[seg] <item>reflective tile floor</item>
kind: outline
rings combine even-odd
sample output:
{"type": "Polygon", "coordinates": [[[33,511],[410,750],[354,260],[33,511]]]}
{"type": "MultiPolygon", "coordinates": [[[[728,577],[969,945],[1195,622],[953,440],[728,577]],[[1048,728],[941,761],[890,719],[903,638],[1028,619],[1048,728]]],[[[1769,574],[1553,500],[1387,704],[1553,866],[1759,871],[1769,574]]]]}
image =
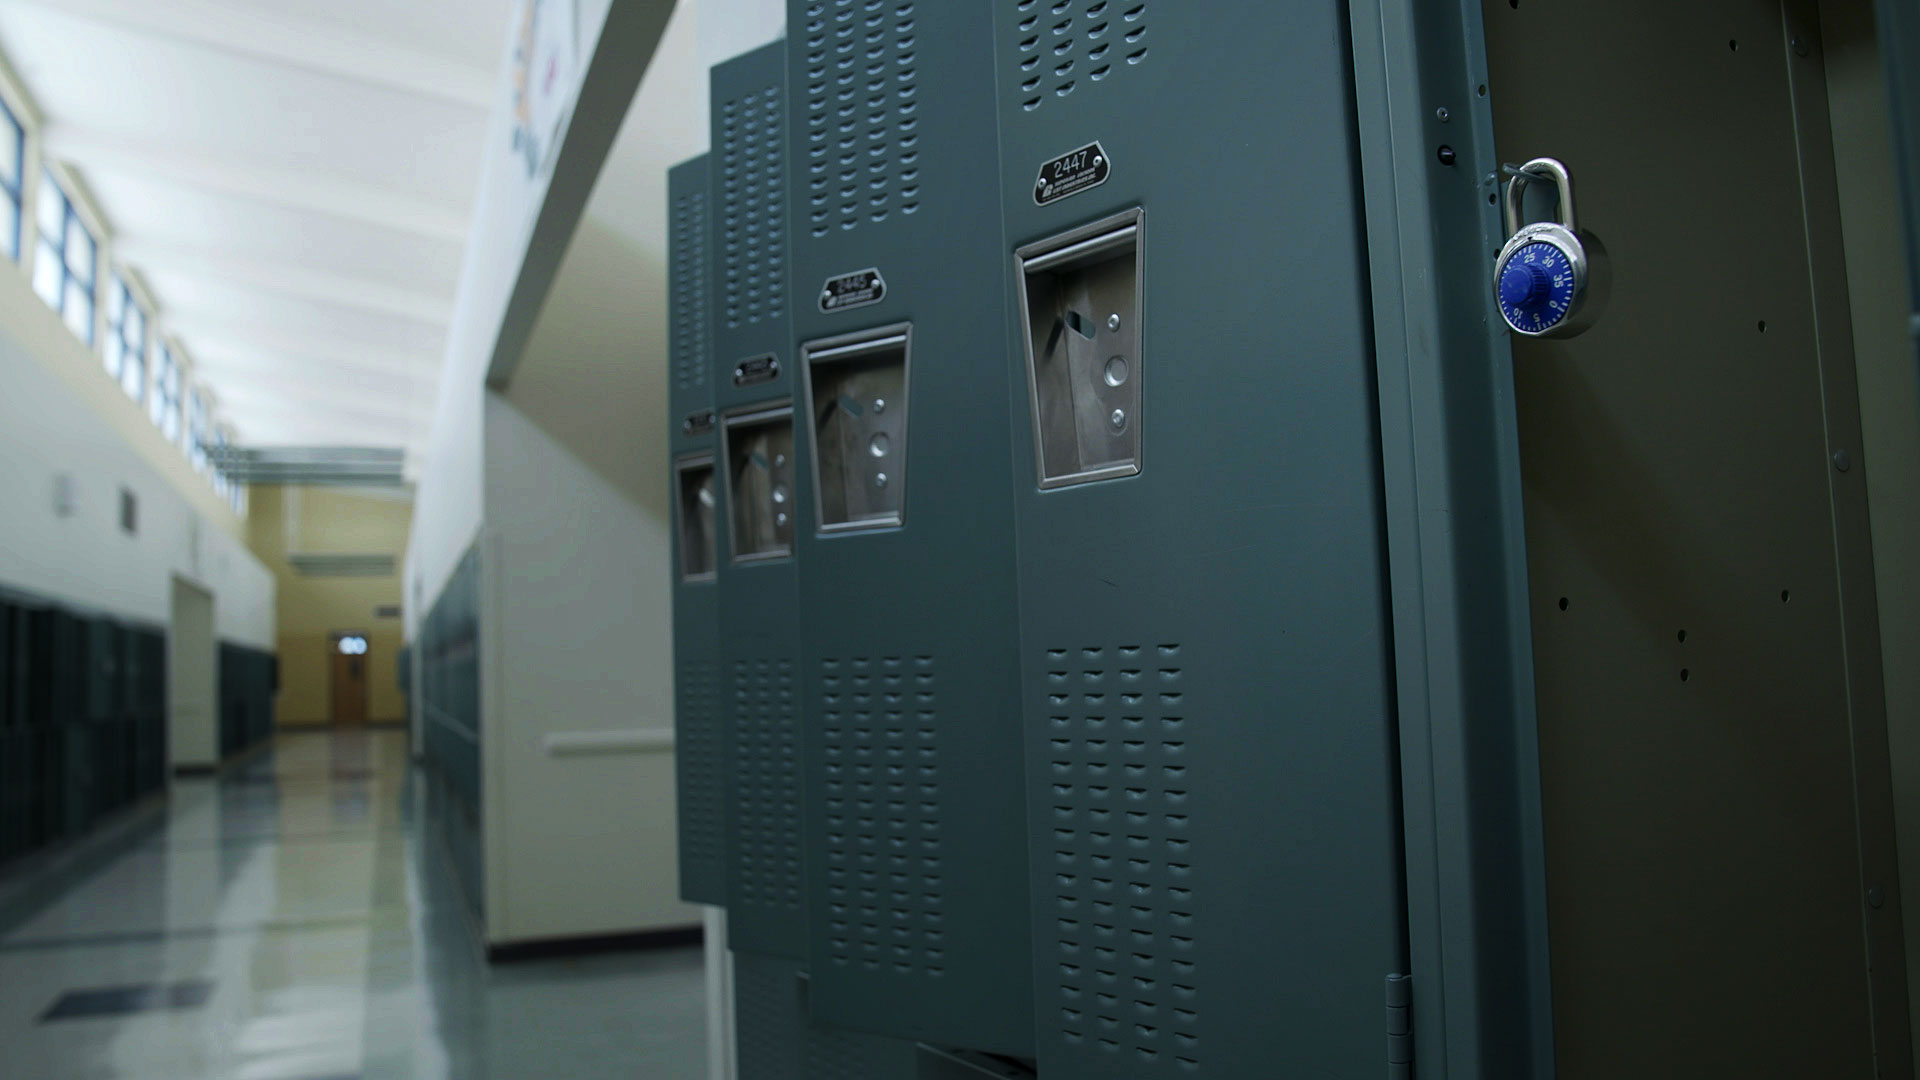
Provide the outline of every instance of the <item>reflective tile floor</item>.
{"type": "Polygon", "coordinates": [[[0,872],[0,1078],[7,1080],[219,1080],[347,1080],[627,1077],[699,1080],[705,1059],[703,971],[699,947],[487,966],[438,842],[426,835],[402,732],[283,734],[271,749],[212,779],[177,780],[166,809],[133,814],[64,852],[0,872]]]}

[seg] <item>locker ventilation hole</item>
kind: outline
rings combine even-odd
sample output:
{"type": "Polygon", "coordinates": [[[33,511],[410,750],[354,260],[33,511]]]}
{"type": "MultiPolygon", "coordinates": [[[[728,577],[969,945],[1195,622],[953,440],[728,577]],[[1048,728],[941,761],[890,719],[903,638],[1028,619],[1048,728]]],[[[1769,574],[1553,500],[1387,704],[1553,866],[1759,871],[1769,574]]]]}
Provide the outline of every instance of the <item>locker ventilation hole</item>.
{"type": "Polygon", "coordinates": [[[706,359],[708,268],[708,228],[707,195],[703,190],[682,195],[671,207],[672,293],[671,328],[675,389],[686,391],[704,388],[708,380],[706,359]]]}
{"type": "Polygon", "coordinates": [[[1073,92],[1083,78],[1092,84],[1103,83],[1116,73],[1142,63],[1148,56],[1146,0],[1005,0],[1013,5],[1017,15],[1013,23],[1016,64],[1012,73],[1014,98],[1025,112],[1037,110],[1050,98],[1064,98],[1073,92]]]}
{"type": "Polygon", "coordinates": [[[1047,649],[1047,787],[1033,796],[1049,809],[1051,880],[1040,883],[1051,903],[1058,1009],[1054,1035],[1086,1062],[1125,1060],[1127,1075],[1177,1075],[1200,1068],[1200,1007],[1195,956],[1194,895],[1188,742],[1190,733],[1179,644],[1126,644],[1047,649]]]}
{"type": "Polygon", "coordinates": [[[838,230],[854,230],[864,220],[879,224],[895,212],[913,214],[919,207],[919,172],[915,5],[913,0],[815,0],[806,6],[806,65],[808,104],[808,210],[810,235],[817,238],[838,230]]]}
{"type": "Polygon", "coordinates": [[[735,661],[733,776],[739,810],[737,850],[739,895],[729,899],[745,907],[792,910],[799,908],[802,894],[799,820],[801,795],[797,763],[799,747],[791,660],[763,659],[735,661]]]}
{"type": "Polygon", "coordinates": [[[946,973],[945,903],[934,657],[920,655],[822,660],[822,736],[825,749],[826,869],[830,941],[829,964],[906,976],[940,978],[946,973]]]}
{"type": "Polygon", "coordinates": [[[676,741],[686,788],[681,799],[682,835],[690,861],[713,868],[724,864],[724,744],[721,737],[718,666],[711,662],[687,662],[678,675],[678,691],[682,698],[684,725],[678,730],[676,741]]]}
{"type": "Polygon", "coordinates": [[[721,175],[725,314],[729,329],[780,317],[784,311],[783,95],[778,85],[773,85],[721,104],[721,175]]]}

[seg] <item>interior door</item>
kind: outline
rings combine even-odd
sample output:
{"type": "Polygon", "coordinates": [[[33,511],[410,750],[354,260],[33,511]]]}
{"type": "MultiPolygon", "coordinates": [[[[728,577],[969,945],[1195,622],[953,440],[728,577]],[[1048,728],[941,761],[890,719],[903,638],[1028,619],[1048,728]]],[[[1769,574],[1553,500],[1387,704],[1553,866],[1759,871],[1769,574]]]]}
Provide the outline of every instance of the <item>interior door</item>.
{"type": "Polygon", "coordinates": [[[366,665],[367,655],[342,653],[337,641],[330,646],[331,662],[331,723],[336,727],[364,727],[367,722],[368,695],[366,665]]]}
{"type": "Polygon", "coordinates": [[[1577,339],[1514,341],[1538,697],[1557,1055],[1560,1080],[1636,1077],[1870,1077],[1911,1075],[1883,699],[1853,359],[1818,20],[1813,4],[1772,0],[1483,1],[1496,138],[1504,162],[1553,155],[1570,166],[1582,225],[1597,232],[1613,256],[1613,298],[1596,327],[1577,339]]]}

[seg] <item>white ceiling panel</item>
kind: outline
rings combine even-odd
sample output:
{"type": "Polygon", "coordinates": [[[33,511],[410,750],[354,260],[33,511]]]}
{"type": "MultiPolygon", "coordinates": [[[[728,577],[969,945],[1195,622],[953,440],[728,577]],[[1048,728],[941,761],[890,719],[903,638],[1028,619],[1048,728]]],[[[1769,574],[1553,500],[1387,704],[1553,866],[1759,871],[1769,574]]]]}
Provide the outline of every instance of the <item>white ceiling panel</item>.
{"type": "Polygon", "coordinates": [[[294,259],[312,270],[352,277],[400,290],[431,292],[450,298],[457,286],[463,252],[461,242],[388,228],[379,224],[206,191],[152,174],[86,169],[87,181],[104,205],[112,208],[119,256],[126,262],[143,265],[175,253],[274,262],[294,259]]]}
{"type": "Polygon", "coordinates": [[[155,143],[216,158],[239,157],[257,166],[292,172],[311,170],[444,203],[457,211],[470,208],[487,118],[481,110],[168,38],[159,38],[49,8],[27,5],[7,8],[0,20],[0,42],[28,84],[46,102],[54,124],[107,141],[129,140],[141,146],[155,143]]]}
{"type": "Polygon", "coordinates": [[[157,301],[161,329],[182,341],[225,421],[253,445],[425,445],[498,76],[516,0],[0,0],[0,44],[45,116],[45,151],[80,175],[112,227],[115,260],[137,272],[157,301]]]}
{"type": "Polygon", "coordinates": [[[308,337],[345,346],[364,345],[433,354],[444,340],[444,326],[384,311],[370,310],[317,297],[263,287],[257,282],[160,268],[147,275],[155,291],[164,298],[166,325],[191,348],[198,335],[216,336],[221,327],[262,326],[298,337],[308,337]]]}
{"type": "Polygon", "coordinates": [[[502,59],[513,0],[270,0],[261,0],[260,5],[286,16],[302,18],[358,32],[376,30],[383,37],[424,53],[441,55],[491,72],[502,59]]]}

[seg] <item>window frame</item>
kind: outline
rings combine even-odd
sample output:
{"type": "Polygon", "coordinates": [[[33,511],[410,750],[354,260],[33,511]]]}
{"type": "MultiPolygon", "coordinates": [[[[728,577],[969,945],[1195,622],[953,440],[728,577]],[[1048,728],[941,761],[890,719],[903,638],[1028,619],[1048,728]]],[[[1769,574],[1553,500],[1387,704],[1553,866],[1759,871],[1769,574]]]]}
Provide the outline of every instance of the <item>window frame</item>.
{"type": "Polygon", "coordinates": [[[182,367],[173,347],[169,342],[162,340],[158,343],[158,353],[150,402],[149,416],[168,442],[177,444],[181,437],[183,425],[181,401],[182,367]]]}
{"type": "MultiPolygon", "coordinates": [[[[229,481],[225,471],[216,461],[211,467],[212,482],[216,494],[225,500],[229,492],[229,481]]],[[[212,446],[217,451],[223,451],[229,444],[228,432],[224,425],[215,425],[212,436],[212,446]]]]}
{"type": "Polygon", "coordinates": [[[6,196],[5,202],[12,212],[12,227],[11,242],[8,254],[14,263],[19,264],[22,258],[25,227],[26,131],[25,126],[14,110],[4,99],[0,97],[0,118],[4,118],[4,124],[0,124],[0,138],[4,138],[10,127],[14,148],[15,174],[10,182],[4,175],[0,175],[0,192],[6,196]]]}
{"type": "Polygon", "coordinates": [[[80,212],[74,197],[61,182],[51,167],[43,165],[35,211],[36,226],[40,225],[38,201],[48,198],[48,191],[59,200],[61,225],[57,242],[38,229],[33,285],[36,292],[90,350],[98,347],[98,314],[101,251],[102,243],[80,212]],[[76,228],[90,247],[90,278],[84,280],[75,272],[68,242],[76,228]],[[74,327],[74,318],[66,310],[68,297],[75,291],[75,286],[84,286],[87,312],[86,332],[81,335],[74,327]],[[36,260],[51,257],[58,269],[58,281],[54,298],[39,292],[42,270],[36,260]]]}
{"type": "Polygon", "coordinates": [[[209,469],[209,460],[206,450],[208,412],[205,395],[198,385],[189,385],[186,390],[187,403],[186,430],[186,454],[195,471],[205,476],[209,469]]]}
{"type": "Polygon", "coordinates": [[[138,405],[146,401],[152,316],[121,271],[112,273],[112,287],[109,298],[108,335],[102,354],[103,364],[108,372],[138,405]],[[127,339],[126,324],[130,313],[138,315],[139,331],[137,345],[127,339]],[[137,380],[129,386],[127,367],[129,356],[136,362],[138,370],[137,380]]]}

